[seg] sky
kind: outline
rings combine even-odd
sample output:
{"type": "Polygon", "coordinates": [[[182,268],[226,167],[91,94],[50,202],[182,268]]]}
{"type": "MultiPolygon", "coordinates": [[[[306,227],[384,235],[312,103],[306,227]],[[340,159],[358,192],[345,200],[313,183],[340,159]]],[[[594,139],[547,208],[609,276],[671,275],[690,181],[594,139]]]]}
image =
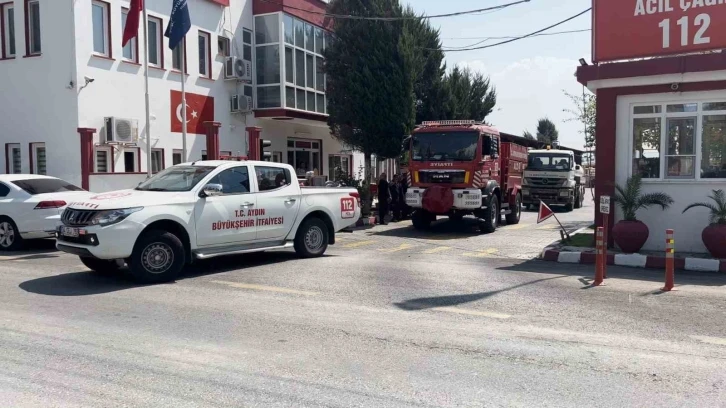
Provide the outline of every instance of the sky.
{"type": "MultiPolygon", "coordinates": [[[[446,60],[449,70],[455,65],[466,66],[489,77],[497,92],[497,104],[486,120],[503,132],[520,135],[526,130],[536,135],[537,120],[546,116],[554,122],[559,131],[559,140],[563,146],[582,149],[584,142],[581,123],[577,121],[565,121],[573,116],[562,109],[575,109],[571,100],[564,95],[563,90],[576,95],[582,95],[582,86],[576,81],[575,72],[579,58],[585,58],[589,63],[591,56],[591,42],[590,32],[577,33],[529,38],[482,50],[446,53],[446,60]]],[[[463,38],[498,36],[516,36],[533,32],[577,14],[590,7],[591,0],[532,0],[525,3],[494,12],[430,20],[433,26],[439,28],[444,47],[464,47],[482,40],[463,38]]],[[[409,4],[417,11],[430,15],[477,9],[509,3],[515,0],[408,0],[409,4]]],[[[565,31],[591,28],[591,14],[589,13],[548,31],[565,31]]],[[[503,40],[491,40],[480,45],[492,44],[503,40]]]]}

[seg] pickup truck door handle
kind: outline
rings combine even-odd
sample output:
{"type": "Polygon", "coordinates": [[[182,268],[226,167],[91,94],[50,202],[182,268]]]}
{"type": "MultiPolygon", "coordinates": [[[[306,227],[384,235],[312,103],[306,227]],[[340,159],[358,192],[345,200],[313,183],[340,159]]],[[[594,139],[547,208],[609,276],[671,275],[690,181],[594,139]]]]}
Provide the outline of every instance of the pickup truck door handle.
{"type": "Polygon", "coordinates": [[[250,207],[254,206],[254,203],[250,202],[246,202],[242,204],[241,207],[250,207]]]}
{"type": "Polygon", "coordinates": [[[295,198],[289,198],[284,202],[287,203],[294,203],[298,200],[295,198]]]}

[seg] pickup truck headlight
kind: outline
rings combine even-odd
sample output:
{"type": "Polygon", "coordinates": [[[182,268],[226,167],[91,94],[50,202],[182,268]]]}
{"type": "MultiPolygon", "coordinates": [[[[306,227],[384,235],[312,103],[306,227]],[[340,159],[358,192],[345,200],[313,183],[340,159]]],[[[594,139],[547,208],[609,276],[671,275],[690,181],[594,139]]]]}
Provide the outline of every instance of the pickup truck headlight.
{"type": "Polygon", "coordinates": [[[134,208],[123,209],[109,210],[100,212],[93,217],[90,223],[94,225],[104,226],[111,225],[120,222],[126,218],[130,215],[143,209],[143,207],[136,207],[134,208]]]}

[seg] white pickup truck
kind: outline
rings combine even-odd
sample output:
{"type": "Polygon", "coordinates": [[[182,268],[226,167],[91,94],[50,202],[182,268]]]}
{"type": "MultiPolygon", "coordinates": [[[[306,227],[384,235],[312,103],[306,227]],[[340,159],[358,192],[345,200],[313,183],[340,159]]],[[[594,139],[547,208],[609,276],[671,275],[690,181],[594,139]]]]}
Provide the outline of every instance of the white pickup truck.
{"type": "Polygon", "coordinates": [[[162,171],[133,189],[95,195],[83,201],[70,203],[61,216],[62,226],[58,227],[56,234],[58,249],[78,256],[89,269],[96,271],[113,271],[128,263],[130,273],[142,282],[160,282],[174,280],[185,265],[199,259],[293,247],[302,258],[322,256],[329,244],[335,243],[335,233],[353,226],[360,216],[360,204],[357,190],[350,188],[301,188],[291,165],[266,162],[199,161],[174,166],[162,171]]]}

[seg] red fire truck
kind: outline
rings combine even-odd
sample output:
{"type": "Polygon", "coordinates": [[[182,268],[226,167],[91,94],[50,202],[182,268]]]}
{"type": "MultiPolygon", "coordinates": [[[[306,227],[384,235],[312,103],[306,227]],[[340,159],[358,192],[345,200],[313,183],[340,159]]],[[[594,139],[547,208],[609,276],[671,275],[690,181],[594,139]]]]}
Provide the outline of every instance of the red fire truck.
{"type": "Polygon", "coordinates": [[[408,189],[406,195],[406,203],[413,208],[413,226],[418,229],[427,229],[440,214],[456,220],[470,213],[481,220],[480,226],[481,232],[494,232],[499,225],[501,214],[505,215],[507,224],[518,224],[520,219],[522,198],[521,193],[522,175],[527,162],[527,147],[511,143],[501,143],[499,133],[495,128],[473,121],[447,120],[432,122],[425,122],[414,130],[409,140],[409,156],[408,189]]]}

